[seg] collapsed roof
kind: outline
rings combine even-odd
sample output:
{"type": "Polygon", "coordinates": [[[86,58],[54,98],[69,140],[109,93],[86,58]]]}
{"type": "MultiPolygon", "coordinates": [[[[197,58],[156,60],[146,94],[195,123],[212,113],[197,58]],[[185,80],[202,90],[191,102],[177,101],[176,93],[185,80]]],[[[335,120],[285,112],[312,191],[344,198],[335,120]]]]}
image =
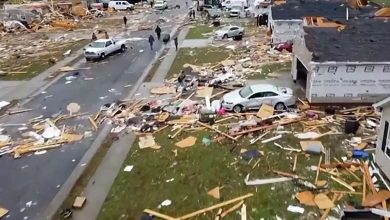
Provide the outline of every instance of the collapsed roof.
{"type": "Polygon", "coordinates": [[[390,45],[390,22],[384,19],[369,19],[356,19],[348,21],[344,30],[341,31],[333,28],[304,27],[304,38],[307,49],[312,53],[312,61],[321,62],[331,61],[342,62],[388,62],[390,59],[390,53],[386,53],[383,51],[390,51],[390,45]]]}
{"type": "MultiPolygon", "coordinates": [[[[301,19],[308,16],[317,16],[324,17],[332,19],[345,20],[346,16],[346,7],[347,5],[345,0],[342,1],[338,0],[290,0],[285,4],[278,5],[271,7],[272,20],[286,20],[301,19]]],[[[371,15],[374,11],[378,10],[378,7],[370,4],[363,6],[360,0],[354,4],[348,4],[350,9],[349,12],[349,18],[360,17],[365,17],[371,15]],[[352,9],[357,7],[359,9],[352,9]]]]}

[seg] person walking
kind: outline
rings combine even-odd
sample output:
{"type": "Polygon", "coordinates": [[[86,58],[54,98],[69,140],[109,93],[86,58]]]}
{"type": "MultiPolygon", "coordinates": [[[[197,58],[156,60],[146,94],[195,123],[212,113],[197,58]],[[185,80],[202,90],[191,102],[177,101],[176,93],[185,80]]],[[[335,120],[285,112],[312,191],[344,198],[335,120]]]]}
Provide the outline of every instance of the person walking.
{"type": "Polygon", "coordinates": [[[192,16],[194,20],[195,18],[195,10],[193,8],[192,12],[192,16]]]}
{"type": "Polygon", "coordinates": [[[153,50],[153,44],[155,40],[153,36],[154,35],[150,35],[149,37],[149,41],[148,39],[150,46],[151,50],[153,50]]]}
{"type": "Polygon", "coordinates": [[[188,8],[188,1],[186,0],[185,5],[186,3],[186,8],[188,8]]]}
{"type": "Polygon", "coordinates": [[[125,15],[123,18],[123,22],[126,28],[127,24],[127,17],[125,15]]]}
{"type": "Polygon", "coordinates": [[[174,42],[175,46],[177,52],[178,49],[178,38],[177,36],[174,38],[174,42]]]}
{"type": "Polygon", "coordinates": [[[92,36],[92,41],[96,41],[97,39],[97,37],[95,33],[93,31],[92,36]]]}
{"type": "Polygon", "coordinates": [[[155,32],[157,36],[158,40],[160,40],[161,34],[161,29],[157,24],[156,30],[155,28],[155,32]]]}
{"type": "Polygon", "coordinates": [[[153,8],[154,2],[155,1],[151,0],[150,3],[151,8],[153,8]]]}

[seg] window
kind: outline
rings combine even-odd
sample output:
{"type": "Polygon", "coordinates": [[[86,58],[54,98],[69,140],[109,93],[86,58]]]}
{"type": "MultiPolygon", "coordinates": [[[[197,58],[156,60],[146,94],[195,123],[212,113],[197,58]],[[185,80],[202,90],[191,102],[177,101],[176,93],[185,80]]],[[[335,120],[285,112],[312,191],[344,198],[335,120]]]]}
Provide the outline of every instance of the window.
{"type": "Polygon", "coordinates": [[[374,66],[366,66],[364,72],[373,72],[374,70],[374,66]]]}
{"type": "Polygon", "coordinates": [[[236,27],[232,27],[230,30],[232,31],[237,30],[239,29],[236,27]]]}
{"type": "Polygon", "coordinates": [[[352,93],[346,93],[345,92],[344,97],[352,97],[353,96],[352,93]]]}
{"type": "Polygon", "coordinates": [[[317,94],[311,94],[311,97],[317,97],[317,94]]]}
{"type": "Polygon", "coordinates": [[[328,93],[327,92],[326,97],[335,97],[335,94],[333,93],[328,93]]]}
{"type": "Polygon", "coordinates": [[[264,97],[264,93],[260,92],[258,93],[256,93],[250,96],[249,99],[257,98],[261,98],[264,97]]]}
{"type": "Polygon", "coordinates": [[[389,123],[390,122],[386,121],[385,120],[384,129],[382,140],[382,144],[381,148],[384,153],[386,148],[387,143],[388,133],[389,123]]]}
{"type": "Polygon", "coordinates": [[[383,71],[384,72],[390,72],[390,66],[384,66],[383,71]]]}
{"type": "Polygon", "coordinates": [[[331,73],[336,73],[337,69],[337,67],[335,66],[332,66],[328,67],[328,72],[331,73]]]}
{"type": "Polygon", "coordinates": [[[273,92],[264,92],[264,97],[270,97],[277,96],[279,95],[273,92]]]}
{"type": "Polygon", "coordinates": [[[350,73],[355,72],[356,68],[356,66],[347,66],[346,72],[350,73]]]}
{"type": "Polygon", "coordinates": [[[110,46],[112,43],[113,42],[110,41],[106,42],[106,47],[110,46]]]}
{"type": "Polygon", "coordinates": [[[319,66],[315,66],[313,70],[316,74],[319,70],[319,66]]]}

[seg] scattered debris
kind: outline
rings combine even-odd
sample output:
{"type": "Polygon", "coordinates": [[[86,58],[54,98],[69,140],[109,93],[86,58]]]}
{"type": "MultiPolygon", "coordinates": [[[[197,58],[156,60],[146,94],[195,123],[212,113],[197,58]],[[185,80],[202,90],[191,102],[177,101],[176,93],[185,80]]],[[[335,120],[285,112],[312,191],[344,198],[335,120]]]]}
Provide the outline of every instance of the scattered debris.
{"type": "Polygon", "coordinates": [[[81,209],[84,205],[86,201],[86,197],[82,196],[77,196],[75,199],[74,203],[73,203],[72,207],[77,209],[81,209]]]}
{"type": "Polygon", "coordinates": [[[180,141],[175,144],[177,147],[184,148],[190,147],[194,145],[195,145],[197,138],[192,136],[191,136],[189,137],[188,137],[180,141]]]}
{"type": "Polygon", "coordinates": [[[125,172],[131,172],[133,168],[133,165],[127,165],[124,169],[125,172]]]}

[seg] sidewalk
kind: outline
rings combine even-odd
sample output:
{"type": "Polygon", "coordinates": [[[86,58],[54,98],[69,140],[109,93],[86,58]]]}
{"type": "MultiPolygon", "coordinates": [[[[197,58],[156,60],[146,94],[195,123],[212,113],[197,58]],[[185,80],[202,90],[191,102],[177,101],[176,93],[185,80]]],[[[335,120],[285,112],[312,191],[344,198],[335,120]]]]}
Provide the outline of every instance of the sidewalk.
{"type": "MultiPolygon", "coordinates": [[[[98,217],[101,208],[121,167],[127,156],[135,139],[135,134],[130,134],[123,137],[121,137],[119,141],[115,142],[105,156],[84,190],[84,195],[88,201],[83,209],[74,211],[73,216],[74,220],[96,219],[98,217]]],[[[167,56],[160,65],[155,76],[154,76],[152,84],[158,83],[160,82],[154,80],[164,79],[168,71],[176,56],[175,47],[170,45],[169,53],[173,56],[167,56]]],[[[141,96],[148,96],[148,90],[143,89],[146,84],[142,84],[152,66],[151,64],[145,71],[143,75],[139,80],[140,84],[136,85],[133,90],[129,95],[129,99],[137,93],[141,92],[141,96]]],[[[183,41],[188,31],[188,28],[181,30],[178,37],[179,43],[183,41]]],[[[171,34],[177,32],[177,27],[172,30],[171,34]]],[[[157,55],[153,63],[160,57],[157,55]]],[[[158,52],[162,53],[163,48],[158,52]]]]}
{"type": "MultiPolygon", "coordinates": [[[[163,82],[170,69],[170,68],[174,61],[176,57],[177,53],[176,49],[175,49],[174,45],[170,44],[170,48],[167,54],[167,55],[157,69],[155,74],[152,79],[151,82],[163,82]]],[[[179,46],[177,47],[181,48],[182,43],[185,42],[185,38],[189,30],[189,28],[188,27],[184,27],[181,31],[178,36],[179,46]]]]}

